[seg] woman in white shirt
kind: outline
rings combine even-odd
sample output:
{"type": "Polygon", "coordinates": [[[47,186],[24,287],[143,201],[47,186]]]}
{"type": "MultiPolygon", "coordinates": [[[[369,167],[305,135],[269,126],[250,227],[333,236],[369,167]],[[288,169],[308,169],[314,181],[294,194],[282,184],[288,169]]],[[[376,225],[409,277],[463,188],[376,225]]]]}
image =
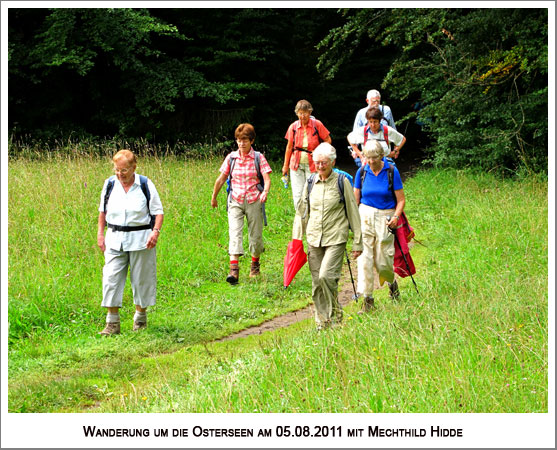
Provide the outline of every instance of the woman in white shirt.
{"type": "Polygon", "coordinates": [[[106,328],[99,333],[106,336],[120,333],[120,324],[119,309],[122,305],[122,299],[128,268],[130,272],[130,278],[136,311],[134,317],[133,331],[145,328],[147,324],[146,313],[147,307],[156,304],[156,247],[163,221],[163,210],[159,195],[153,183],[145,177],[135,174],[136,164],[136,156],[129,150],[119,150],[113,158],[115,176],[106,179],[103,187],[99,209],[97,244],[105,256],[105,265],[103,269],[103,297],[102,306],[107,308],[106,328]],[[105,227],[109,227],[106,234],[104,236],[105,227]]]}

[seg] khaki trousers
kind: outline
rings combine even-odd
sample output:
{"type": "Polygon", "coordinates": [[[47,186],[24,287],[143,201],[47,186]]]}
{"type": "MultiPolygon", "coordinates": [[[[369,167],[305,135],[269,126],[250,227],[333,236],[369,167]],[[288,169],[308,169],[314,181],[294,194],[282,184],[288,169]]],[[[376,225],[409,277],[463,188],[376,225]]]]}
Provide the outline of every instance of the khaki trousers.
{"type": "Polygon", "coordinates": [[[340,322],[342,319],[342,309],[338,301],[338,282],[340,278],[343,261],[344,252],[347,244],[345,243],[324,247],[314,247],[308,244],[308,262],[312,277],[312,297],[315,307],[315,319],[318,325],[325,325],[334,322],[340,322]]]}
{"type": "Polygon", "coordinates": [[[250,205],[245,198],[243,203],[239,203],[230,196],[228,204],[229,243],[229,255],[244,255],[243,242],[243,234],[244,216],[247,220],[248,228],[249,250],[252,256],[258,257],[264,251],[264,247],[262,235],[263,223],[262,205],[259,199],[250,205]]]}
{"type": "Polygon", "coordinates": [[[357,260],[358,270],[358,278],[357,289],[358,293],[368,296],[372,295],[374,287],[374,266],[379,276],[379,281],[381,286],[385,281],[392,283],[394,279],[393,263],[395,250],[394,247],[394,235],[388,231],[387,222],[387,216],[393,216],[395,209],[380,210],[360,203],[359,207],[362,231],[363,251],[357,260]]]}
{"type": "Polygon", "coordinates": [[[155,305],[156,301],[156,287],[157,283],[156,270],[156,248],[133,251],[119,251],[108,248],[105,251],[105,264],[103,268],[103,296],[102,307],[121,307],[123,295],[128,269],[130,270],[130,279],[133,295],[134,304],[144,308],[155,305]]]}
{"type": "Polygon", "coordinates": [[[297,170],[290,170],[290,179],[293,197],[295,211],[297,208],[297,206],[302,194],[304,186],[307,180],[310,176],[312,172],[310,171],[308,163],[300,163],[297,170]]]}

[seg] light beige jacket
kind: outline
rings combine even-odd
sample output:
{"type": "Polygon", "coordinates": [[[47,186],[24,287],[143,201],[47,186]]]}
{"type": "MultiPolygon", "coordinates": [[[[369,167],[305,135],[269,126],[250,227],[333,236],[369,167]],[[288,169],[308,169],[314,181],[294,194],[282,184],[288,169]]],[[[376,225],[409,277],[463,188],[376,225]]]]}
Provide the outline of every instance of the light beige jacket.
{"type": "Polygon", "coordinates": [[[340,193],[338,187],[338,173],[333,171],[325,181],[321,181],[318,174],[315,174],[315,183],[311,191],[309,209],[308,211],[307,196],[308,182],[304,187],[301,198],[297,206],[293,227],[292,238],[301,240],[305,232],[307,239],[307,243],[314,247],[324,247],[348,242],[349,230],[349,225],[353,232],[353,242],[352,251],[363,251],[360,217],[352,187],[348,179],[344,178],[344,194],[346,206],[340,201],[340,193]]]}

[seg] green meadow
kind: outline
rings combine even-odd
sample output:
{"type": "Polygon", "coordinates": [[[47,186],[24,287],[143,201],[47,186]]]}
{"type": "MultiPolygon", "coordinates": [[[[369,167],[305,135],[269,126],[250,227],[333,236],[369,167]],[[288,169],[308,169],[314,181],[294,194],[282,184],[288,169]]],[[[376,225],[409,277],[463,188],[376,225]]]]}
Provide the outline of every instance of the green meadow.
{"type": "Polygon", "coordinates": [[[249,280],[249,255],[240,260],[240,285],[230,286],[225,282],[228,266],[225,194],[221,191],[218,210],[210,208],[211,193],[221,160],[214,158],[145,157],[139,160],[137,172],[151,177],[160,193],[166,215],[157,249],[158,289],[157,305],[149,309],[147,330],[131,332],[134,310],[128,281],[121,313],[123,334],[105,339],[97,334],[104,326],[105,310],[101,308],[103,255],[96,245],[96,227],[102,182],[111,174],[112,164],[108,158],[56,154],[40,158],[9,158],[8,217],[9,412],[419,412],[527,413],[548,412],[548,199],[546,178],[499,179],[488,173],[469,170],[424,169],[405,181],[406,211],[420,242],[413,247],[418,295],[410,279],[401,279],[401,301],[391,301],[385,288],[376,293],[377,310],[367,315],[358,315],[359,304],[353,302],[345,308],[344,326],[318,333],[311,318],[272,332],[224,342],[214,340],[312,303],[309,269],[304,267],[287,290],[282,287],[282,266],[294,214],[290,192],[281,186],[279,165],[273,165],[272,186],[267,207],[269,226],[265,228],[261,279],[249,280]]]}

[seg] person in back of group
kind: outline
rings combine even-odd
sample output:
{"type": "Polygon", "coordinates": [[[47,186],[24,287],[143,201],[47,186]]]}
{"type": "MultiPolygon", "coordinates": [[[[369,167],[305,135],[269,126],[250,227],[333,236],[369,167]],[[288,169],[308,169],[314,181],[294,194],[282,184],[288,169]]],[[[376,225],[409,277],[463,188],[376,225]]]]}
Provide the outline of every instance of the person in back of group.
{"type": "Polygon", "coordinates": [[[399,226],[399,218],[404,210],[405,200],[402,182],[398,170],[393,165],[393,191],[389,185],[389,164],[383,160],[383,148],[377,140],[368,140],[364,146],[363,152],[367,163],[358,170],[355,177],[354,194],[359,207],[361,223],[363,246],[363,254],[357,259],[358,273],[357,291],[364,296],[362,312],[369,312],[374,306],[373,292],[374,288],[374,267],[379,275],[379,281],[381,286],[386,280],[389,284],[390,298],[397,299],[400,295],[393,268],[395,250],[394,245],[394,235],[389,230],[399,226]]]}
{"type": "Polygon", "coordinates": [[[357,258],[362,252],[362,240],[358,209],[351,185],[347,178],[339,180],[339,174],[333,170],[336,158],[336,150],[328,143],[322,143],[314,151],[314,159],[318,172],[304,185],[302,195],[297,207],[293,227],[292,238],[302,240],[304,232],[306,234],[308,247],[308,263],[312,277],[312,297],[315,307],[315,318],[318,330],[338,324],[342,321],[342,310],[338,301],[338,284],[341,274],[342,265],[350,228],[353,232],[352,257],[357,258]],[[342,202],[339,181],[343,182],[344,202],[342,202]],[[311,190],[308,197],[308,189],[312,179],[311,190]]]}
{"type": "Polygon", "coordinates": [[[106,336],[120,333],[120,322],[119,309],[122,305],[123,292],[129,267],[135,310],[133,331],[147,327],[146,311],[148,306],[156,305],[156,245],[160,234],[163,221],[163,210],[159,195],[152,181],[135,173],[136,165],[136,156],[129,150],[119,150],[113,158],[115,176],[106,179],[103,187],[99,209],[97,243],[106,258],[103,270],[103,295],[102,306],[107,308],[106,327],[99,333],[106,336]],[[108,229],[105,237],[104,232],[107,225],[108,229]],[[151,222],[154,215],[154,224],[151,222]]]}
{"type": "Polygon", "coordinates": [[[254,150],[252,146],[256,136],[254,128],[251,124],[244,123],[239,125],[235,131],[235,137],[239,150],[229,153],[220,168],[221,175],[216,179],[210,205],[214,208],[218,207],[217,196],[220,190],[230,176],[230,194],[227,200],[228,210],[230,268],[226,281],[231,284],[237,284],[239,279],[239,257],[244,254],[243,243],[243,234],[244,216],[248,224],[249,249],[252,257],[250,272],[250,277],[257,277],[260,273],[260,256],[264,249],[262,233],[264,219],[263,206],[267,199],[271,184],[269,173],[272,171],[264,155],[254,150]],[[259,170],[263,180],[263,184],[259,178],[257,170],[257,162],[259,162],[259,170]]]}
{"type": "MultiPolygon", "coordinates": [[[[366,116],[366,112],[371,108],[375,107],[379,108],[382,114],[381,124],[390,126],[393,130],[397,130],[392,112],[389,106],[380,104],[382,98],[378,90],[369,90],[366,97],[367,106],[359,110],[355,118],[353,129],[354,132],[359,128],[366,125],[368,122],[366,116]]],[[[361,153],[359,149],[357,152],[352,150],[352,155],[355,160],[356,166],[361,167],[361,153]]]]}
{"type": "Polygon", "coordinates": [[[399,132],[387,125],[381,124],[382,114],[378,107],[371,107],[366,112],[367,125],[360,127],[348,134],[347,139],[353,150],[360,158],[364,165],[363,157],[358,148],[358,144],[363,145],[370,140],[375,140],[379,142],[385,152],[386,162],[393,164],[392,158],[398,158],[401,150],[406,142],[406,138],[399,132]],[[391,152],[391,143],[393,143],[394,147],[391,152]]]}
{"type": "Polygon", "coordinates": [[[312,153],[317,146],[322,142],[331,143],[330,133],[321,121],[311,116],[313,109],[311,104],[306,100],[299,100],[296,105],[294,111],[299,120],[292,123],[287,130],[285,137],[288,141],[286,146],[284,163],[282,169],[282,174],[287,175],[290,168],[290,175],[294,206],[296,208],[301,196],[302,190],[306,181],[312,173],[316,172],[315,164],[313,160],[312,153]]]}

